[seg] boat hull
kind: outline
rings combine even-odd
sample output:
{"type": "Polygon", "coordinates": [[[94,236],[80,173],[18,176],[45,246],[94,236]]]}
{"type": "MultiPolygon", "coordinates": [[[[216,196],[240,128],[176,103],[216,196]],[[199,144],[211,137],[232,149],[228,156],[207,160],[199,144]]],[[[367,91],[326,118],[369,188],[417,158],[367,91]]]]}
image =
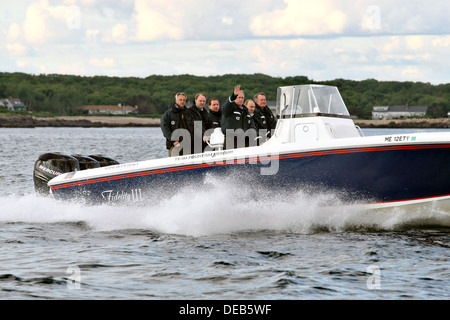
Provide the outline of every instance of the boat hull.
{"type": "Polygon", "coordinates": [[[50,185],[52,194],[58,199],[82,201],[89,204],[153,203],[184,188],[201,187],[209,176],[231,179],[237,186],[248,187],[275,193],[299,190],[312,193],[331,192],[337,196],[341,204],[369,204],[373,206],[387,206],[450,199],[450,185],[448,159],[450,159],[450,143],[430,144],[382,145],[375,146],[341,147],[305,151],[284,152],[274,155],[250,156],[235,156],[235,158],[223,158],[184,163],[181,157],[179,163],[164,167],[152,167],[122,170],[118,166],[107,173],[73,181],[74,173],[69,173],[66,181],[62,179],[50,185]]]}

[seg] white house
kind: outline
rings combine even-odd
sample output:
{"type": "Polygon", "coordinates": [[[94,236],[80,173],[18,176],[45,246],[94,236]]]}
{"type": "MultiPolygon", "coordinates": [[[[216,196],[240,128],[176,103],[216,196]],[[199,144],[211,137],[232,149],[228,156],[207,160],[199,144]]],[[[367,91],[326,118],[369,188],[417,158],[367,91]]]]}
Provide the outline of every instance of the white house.
{"type": "Polygon", "coordinates": [[[425,117],[427,110],[428,106],[420,106],[399,105],[395,106],[374,106],[372,110],[372,119],[377,120],[395,119],[400,118],[421,117],[425,117]]]}
{"type": "Polygon", "coordinates": [[[19,99],[10,97],[5,99],[0,99],[0,106],[5,107],[7,110],[12,111],[26,111],[27,109],[23,102],[19,99]]]}

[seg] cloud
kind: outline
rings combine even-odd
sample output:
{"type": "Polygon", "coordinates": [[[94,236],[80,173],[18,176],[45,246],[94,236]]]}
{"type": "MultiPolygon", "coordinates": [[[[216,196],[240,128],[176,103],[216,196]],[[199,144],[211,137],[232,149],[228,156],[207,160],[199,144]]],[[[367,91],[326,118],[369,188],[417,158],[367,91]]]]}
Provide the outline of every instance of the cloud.
{"type": "Polygon", "coordinates": [[[89,62],[92,66],[104,68],[110,67],[114,67],[115,65],[116,64],[114,59],[112,58],[105,58],[101,60],[97,58],[93,58],[89,60],[89,62]]]}
{"type": "Polygon", "coordinates": [[[234,21],[233,22],[233,18],[229,17],[225,17],[223,18],[222,18],[221,22],[226,25],[232,25],[234,21]]]}
{"type": "Polygon", "coordinates": [[[152,74],[181,74],[212,75],[230,73],[263,73],[275,76],[305,75],[316,80],[339,78],[361,79],[370,78],[439,82],[448,82],[450,35],[450,26],[447,21],[450,10],[450,0],[434,0],[427,2],[416,0],[319,0],[315,1],[297,0],[221,0],[217,1],[203,0],[21,0],[7,5],[0,28],[0,70],[9,72],[20,68],[21,72],[71,73],[84,75],[145,76],[152,74]]]}
{"type": "Polygon", "coordinates": [[[22,33],[22,31],[20,25],[17,23],[12,23],[9,28],[7,36],[7,41],[9,42],[13,42],[18,41],[22,33]]]}
{"type": "Polygon", "coordinates": [[[48,6],[48,1],[42,0],[39,2],[30,4],[30,5],[27,9],[26,16],[23,25],[24,35],[27,42],[31,44],[41,44],[46,42],[49,35],[46,23],[46,18],[48,17],[48,13],[46,9],[48,6]]]}
{"type": "Polygon", "coordinates": [[[409,36],[405,38],[409,48],[413,50],[418,50],[424,47],[424,40],[423,36],[409,36]]]}
{"type": "Polygon", "coordinates": [[[343,31],[347,22],[347,15],[341,10],[335,8],[335,1],[328,0],[324,1],[292,0],[285,0],[286,8],[282,10],[277,10],[259,15],[253,18],[249,29],[257,36],[316,36],[326,34],[337,34],[343,31]]]}
{"type": "Polygon", "coordinates": [[[23,68],[29,66],[29,62],[24,60],[17,60],[16,63],[18,67],[23,68]]]}
{"type": "Polygon", "coordinates": [[[432,43],[433,47],[450,47],[450,36],[445,36],[447,37],[441,37],[434,39],[432,43]]]}
{"type": "Polygon", "coordinates": [[[8,43],[6,46],[7,50],[10,52],[11,56],[23,56],[26,54],[27,50],[27,48],[23,45],[19,43],[8,43]]]}
{"type": "Polygon", "coordinates": [[[450,1],[436,0],[429,2],[425,2],[417,0],[404,1],[400,0],[379,0],[375,1],[369,0],[354,1],[350,0],[320,0],[316,1],[298,0],[284,0],[285,8],[265,12],[252,17],[250,29],[255,36],[264,37],[326,37],[347,36],[410,35],[445,34],[450,33],[450,27],[447,21],[450,10],[450,1]]]}
{"type": "Polygon", "coordinates": [[[7,41],[10,43],[15,42],[22,42],[22,45],[42,45],[54,43],[59,43],[69,41],[75,35],[80,35],[72,31],[81,29],[81,19],[79,7],[72,5],[60,5],[52,6],[48,0],[38,0],[30,3],[26,8],[23,21],[18,21],[12,22],[9,26],[7,41]]]}
{"type": "Polygon", "coordinates": [[[381,19],[385,33],[410,35],[447,34],[450,32],[450,28],[448,22],[448,16],[450,12],[450,1],[436,0],[427,2],[418,0],[404,1],[398,1],[394,7],[390,1],[382,0],[380,8],[381,19]]]}
{"type": "Polygon", "coordinates": [[[150,2],[143,0],[135,0],[135,10],[136,12],[134,17],[137,24],[137,27],[135,39],[142,42],[164,39],[180,40],[183,36],[183,30],[177,25],[177,21],[173,15],[174,11],[179,12],[176,8],[170,6],[166,0],[158,0],[150,2]],[[160,12],[171,12],[170,16],[165,16],[160,12]]]}
{"type": "MultiPolygon", "coordinates": [[[[119,44],[125,44],[129,42],[128,29],[128,25],[127,25],[123,23],[119,23],[112,27],[111,31],[110,32],[103,40],[106,42],[113,42],[119,44]]],[[[91,35],[94,39],[98,33],[98,29],[97,32],[90,32],[90,37],[91,35]]]]}

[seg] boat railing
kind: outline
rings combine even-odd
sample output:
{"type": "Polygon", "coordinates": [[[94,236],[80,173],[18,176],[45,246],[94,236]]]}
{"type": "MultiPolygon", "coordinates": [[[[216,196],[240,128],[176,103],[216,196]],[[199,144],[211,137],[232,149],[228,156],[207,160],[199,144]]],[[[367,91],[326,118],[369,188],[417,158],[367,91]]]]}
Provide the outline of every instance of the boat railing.
{"type": "Polygon", "coordinates": [[[355,125],[356,128],[360,134],[361,137],[364,137],[365,135],[360,127],[361,126],[355,125]]]}

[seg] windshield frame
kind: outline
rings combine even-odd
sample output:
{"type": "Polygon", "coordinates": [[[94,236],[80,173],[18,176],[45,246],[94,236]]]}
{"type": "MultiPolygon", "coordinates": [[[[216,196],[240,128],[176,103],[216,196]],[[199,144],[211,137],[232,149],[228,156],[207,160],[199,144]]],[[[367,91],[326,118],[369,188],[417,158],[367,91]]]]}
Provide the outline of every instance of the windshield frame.
{"type": "Polygon", "coordinates": [[[277,91],[277,98],[276,111],[277,117],[282,119],[289,118],[320,116],[337,117],[350,118],[350,115],[346,106],[337,88],[338,87],[319,85],[300,85],[296,86],[279,87],[277,91]]]}

